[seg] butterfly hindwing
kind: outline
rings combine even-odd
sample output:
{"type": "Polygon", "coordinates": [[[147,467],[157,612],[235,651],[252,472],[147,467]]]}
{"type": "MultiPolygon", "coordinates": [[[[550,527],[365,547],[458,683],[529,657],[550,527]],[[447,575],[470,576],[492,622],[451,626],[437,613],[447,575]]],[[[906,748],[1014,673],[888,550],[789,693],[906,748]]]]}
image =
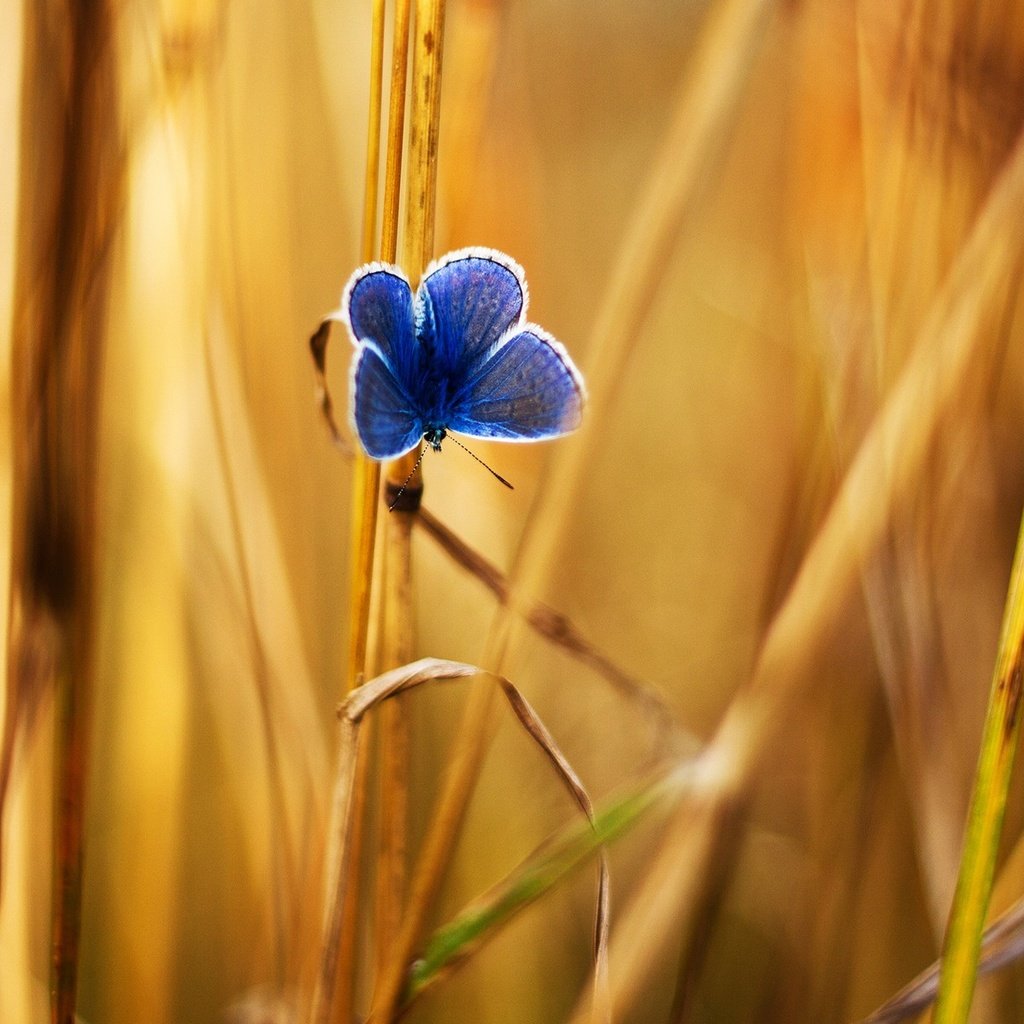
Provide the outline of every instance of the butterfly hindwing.
{"type": "Polygon", "coordinates": [[[369,456],[375,459],[391,459],[405,453],[417,445],[424,431],[424,425],[407,393],[381,352],[373,342],[365,342],[358,347],[352,366],[350,405],[354,424],[361,443],[369,456]]]}
{"type": "Polygon", "coordinates": [[[452,253],[428,268],[416,298],[417,332],[433,363],[457,386],[513,326],[519,324],[524,316],[528,299],[524,273],[517,263],[503,254],[490,249],[467,249],[452,253]]]}
{"type": "Polygon", "coordinates": [[[527,441],[555,437],[576,429],[580,424],[585,393],[582,379],[565,350],[555,339],[534,324],[526,326],[497,346],[486,360],[479,365],[473,378],[466,382],[453,404],[455,412],[448,429],[473,436],[510,440],[527,441]]]}

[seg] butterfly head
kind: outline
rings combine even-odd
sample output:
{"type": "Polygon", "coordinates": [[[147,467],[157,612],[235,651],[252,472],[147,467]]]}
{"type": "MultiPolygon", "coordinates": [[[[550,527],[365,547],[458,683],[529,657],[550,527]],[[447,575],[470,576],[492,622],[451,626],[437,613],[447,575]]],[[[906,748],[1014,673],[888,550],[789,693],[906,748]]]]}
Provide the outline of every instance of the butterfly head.
{"type": "Polygon", "coordinates": [[[446,429],[442,427],[430,427],[424,432],[423,439],[434,451],[440,452],[442,442],[447,435],[446,429]]]}

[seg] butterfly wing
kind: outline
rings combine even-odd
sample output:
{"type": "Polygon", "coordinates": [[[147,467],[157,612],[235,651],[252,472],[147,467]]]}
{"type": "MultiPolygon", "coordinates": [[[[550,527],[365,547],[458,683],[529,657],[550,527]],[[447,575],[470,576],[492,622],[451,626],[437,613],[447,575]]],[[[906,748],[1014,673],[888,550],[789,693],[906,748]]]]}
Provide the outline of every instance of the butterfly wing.
{"type": "Polygon", "coordinates": [[[523,270],[513,259],[495,250],[483,248],[469,248],[450,253],[427,268],[416,299],[416,320],[418,337],[429,352],[431,363],[457,387],[468,377],[474,365],[485,356],[511,328],[522,322],[529,299],[523,270]]]}
{"type": "Polygon", "coordinates": [[[453,403],[455,414],[447,425],[451,430],[473,436],[518,441],[529,441],[555,437],[575,430],[581,422],[585,391],[582,378],[562,345],[539,327],[528,324],[495,347],[487,357],[478,361],[471,378],[464,384],[453,403]]]}
{"type": "Polygon", "coordinates": [[[341,313],[350,330],[354,343],[373,342],[401,380],[409,380],[415,371],[417,348],[414,325],[413,295],[405,275],[397,266],[381,263],[372,263],[357,269],[343,291],[341,313]]]}
{"type": "Polygon", "coordinates": [[[359,346],[353,360],[351,375],[350,409],[354,426],[364,449],[371,458],[379,460],[397,458],[417,445],[424,431],[424,426],[406,390],[375,343],[365,342],[359,346]]]}
{"type": "Polygon", "coordinates": [[[413,448],[422,436],[423,428],[417,405],[411,396],[418,360],[417,343],[415,335],[412,291],[401,269],[390,264],[374,263],[360,268],[352,275],[343,292],[341,312],[357,347],[352,363],[349,407],[354,427],[367,454],[376,459],[394,458],[413,448]]]}

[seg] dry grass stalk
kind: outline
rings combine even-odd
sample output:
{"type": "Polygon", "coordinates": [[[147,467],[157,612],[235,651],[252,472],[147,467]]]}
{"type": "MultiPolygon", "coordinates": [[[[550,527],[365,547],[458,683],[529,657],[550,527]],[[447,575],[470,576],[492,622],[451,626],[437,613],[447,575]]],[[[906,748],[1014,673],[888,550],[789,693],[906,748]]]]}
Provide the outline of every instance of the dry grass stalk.
{"type": "MultiPolygon", "coordinates": [[[[413,38],[412,91],[409,124],[409,150],[402,263],[411,280],[416,281],[432,255],[437,167],[437,152],[445,11],[445,0],[418,0],[413,38]]],[[[410,559],[411,523],[401,522],[417,509],[422,491],[421,472],[409,479],[419,457],[420,447],[388,465],[388,497],[392,497],[405,486],[403,501],[388,518],[386,538],[389,578],[381,650],[388,658],[412,650],[410,559]]],[[[398,708],[385,719],[390,738],[381,767],[386,803],[381,812],[385,839],[383,875],[404,891],[405,814],[407,786],[407,727],[398,708]]],[[[404,976],[404,963],[417,937],[415,888],[412,895],[413,909],[405,908],[402,927],[387,950],[387,959],[379,965],[371,1012],[382,1021],[390,1020],[397,1007],[404,976]]],[[[382,924],[390,937],[401,915],[394,903],[400,893],[392,891],[389,902],[382,907],[382,924]]]]}
{"type": "MultiPolygon", "coordinates": [[[[344,902],[342,894],[356,884],[360,859],[347,847],[332,846],[326,861],[328,872],[342,872],[340,884],[330,886],[326,904],[328,920],[312,1011],[314,1019],[327,1019],[333,1005],[336,1020],[351,1021],[355,996],[358,920],[354,901],[344,902]]],[[[379,503],[380,466],[357,449],[354,454],[351,590],[350,594],[349,655],[345,686],[346,692],[361,684],[365,675],[379,503]]],[[[376,242],[382,101],[385,0],[375,0],[372,15],[369,100],[362,236],[362,261],[371,262],[378,251],[376,242]]],[[[393,255],[401,168],[407,42],[400,12],[394,32],[390,113],[387,150],[382,249],[393,255]]],[[[336,444],[340,439],[325,376],[325,356],[332,316],[324,319],[311,340],[321,409],[336,444]]],[[[360,850],[369,760],[366,745],[354,769],[357,777],[352,845],[360,850]]],[[[332,818],[332,842],[339,823],[332,818]]]]}
{"type": "MultiPolygon", "coordinates": [[[[343,694],[362,684],[365,677],[380,486],[380,465],[364,455],[357,444],[354,454],[351,541],[352,572],[350,576],[349,657],[343,694]]],[[[377,250],[377,216],[382,106],[385,0],[374,0],[372,15],[369,97],[362,233],[362,260],[371,262],[377,250]]],[[[340,928],[337,965],[338,990],[335,1001],[335,1020],[342,1024],[353,1019],[358,950],[357,936],[358,926],[357,909],[354,901],[349,901],[340,928]]],[[[369,758],[366,744],[356,767],[359,782],[355,790],[354,833],[353,844],[356,851],[361,850],[369,758]]],[[[351,889],[356,883],[360,867],[360,857],[342,849],[340,869],[346,872],[345,887],[351,889]]],[[[329,400],[324,413],[329,413],[329,400]]]]}
{"type": "Polygon", "coordinates": [[[720,813],[694,821],[686,808],[669,830],[655,865],[613,937],[616,970],[613,992],[613,1013],[622,1015],[638,996],[656,958],[654,954],[667,933],[695,911],[710,840],[704,830],[717,827],[719,818],[751,784],[761,759],[788,720],[797,697],[813,681],[814,664],[827,645],[831,627],[859,585],[861,567],[885,531],[890,515],[917,481],[937,428],[957,415],[957,399],[977,386],[976,376],[993,368],[986,352],[992,341],[977,328],[992,304],[999,302],[1019,262],[1021,241],[1014,227],[1024,215],[1024,141],[1021,137],[999,177],[923,327],[917,347],[857,455],[785,601],[770,626],[750,685],[735,699],[703,758],[715,768],[712,804],[720,813]],[[666,903],[676,909],[666,915],[666,903]]]}
{"type": "MultiPolygon", "coordinates": [[[[329,861],[329,871],[342,870],[348,877],[332,889],[327,900],[327,927],[315,1014],[326,1014],[333,1001],[338,1020],[351,1020],[354,1004],[354,979],[358,926],[355,901],[343,897],[354,889],[359,868],[360,830],[366,796],[367,758],[365,751],[351,766],[354,776],[352,821],[329,861]],[[335,998],[328,961],[338,954],[339,989],[335,998]]],[[[400,916],[400,899],[404,887],[407,802],[407,729],[400,707],[389,708],[382,718],[382,760],[381,847],[378,858],[377,913],[377,950],[380,957],[388,950],[400,916]]],[[[380,465],[359,454],[357,460],[354,536],[352,685],[359,685],[364,671],[374,565],[374,544],[379,506],[380,465]]],[[[381,251],[383,261],[394,262],[397,250],[405,114],[410,8],[408,0],[401,0],[396,6],[394,30],[381,251]]],[[[382,580],[378,659],[382,665],[405,661],[411,649],[409,566],[409,525],[401,512],[387,521],[382,580]]],[[[411,144],[413,171],[408,192],[424,187],[424,153],[411,144]]],[[[434,96],[432,108],[423,98],[414,109],[414,135],[417,117],[437,116],[438,96],[434,96]]],[[[422,240],[424,226],[413,214],[407,216],[406,239],[422,240]]],[[[383,45],[382,4],[379,24],[374,18],[374,53],[383,45]]],[[[376,208],[376,189],[367,183],[366,217],[376,208]]],[[[367,177],[376,180],[377,168],[368,158],[367,177]]],[[[428,164],[436,162],[436,130],[434,126],[435,151],[428,164]]],[[[383,66],[374,58],[375,74],[383,66]]],[[[379,118],[379,101],[373,106],[379,118]]],[[[342,827],[336,816],[334,828],[342,827]]],[[[417,61],[424,59],[417,48],[417,61]]],[[[437,87],[440,73],[438,52],[437,87]]]]}
{"type": "MultiPolygon", "coordinates": [[[[344,693],[360,684],[365,670],[373,562],[377,520],[379,481],[379,464],[365,456],[358,448],[355,453],[352,534],[352,557],[349,661],[344,693]]],[[[378,184],[379,177],[385,6],[384,0],[373,0],[368,128],[362,236],[362,258],[364,262],[373,261],[376,251],[378,184]]]]}
{"type": "Polygon", "coordinates": [[[0,764],[0,809],[6,796],[15,754],[41,700],[55,689],[55,757],[54,890],[52,896],[52,1021],[67,1024],[75,1020],[81,916],[86,794],[95,664],[95,503],[103,346],[106,327],[109,257],[120,216],[123,193],[123,155],[119,150],[119,95],[113,40],[115,13],[110,3],[71,5],[57,18],[34,8],[25,11],[21,168],[23,210],[33,212],[20,223],[14,301],[12,417],[14,471],[8,649],[8,702],[0,764]],[[58,52],[66,59],[66,78],[54,77],[49,59],[58,52]]]}
{"type": "MultiPolygon", "coordinates": [[[[412,104],[409,121],[408,168],[401,264],[412,282],[416,282],[433,255],[434,217],[436,194],[438,137],[445,9],[445,0],[417,0],[413,47],[412,104]]],[[[421,445],[388,465],[388,493],[393,499],[404,486],[405,492],[398,510],[415,511],[422,491],[422,471],[418,466],[421,445]]]]}
{"type": "MultiPolygon", "coordinates": [[[[678,729],[672,712],[656,689],[651,684],[628,673],[588,639],[582,633],[568,617],[542,602],[533,602],[529,607],[520,609],[525,615],[525,620],[539,635],[568,653],[598,673],[639,709],[649,723],[651,734],[651,758],[656,759],[663,755],[666,745],[674,735],[678,738],[678,729]]],[[[512,586],[507,576],[442,523],[427,509],[421,506],[416,521],[455,562],[464,568],[493,594],[502,606],[508,603],[512,586]]],[[[687,741],[695,750],[696,739],[688,736],[687,741]]]]}
{"type": "MultiPolygon", "coordinates": [[[[376,960],[378,971],[388,960],[400,929],[406,884],[407,830],[409,791],[409,724],[401,702],[387,702],[381,707],[378,721],[380,798],[380,843],[377,860],[376,960]]],[[[382,618],[377,665],[383,669],[409,663],[413,657],[413,633],[409,622],[412,602],[411,542],[412,516],[402,513],[388,517],[386,527],[389,538],[382,561],[382,618]]]]}
{"type": "Polygon", "coordinates": [[[381,260],[394,263],[398,250],[398,235],[403,157],[403,143],[405,135],[405,112],[407,87],[410,20],[410,0],[398,0],[395,6],[390,93],[381,248],[381,260]]]}
{"type": "MultiPolygon", "coordinates": [[[[687,70],[667,135],[622,242],[587,348],[588,419],[599,422],[603,410],[612,405],[635,339],[639,336],[686,217],[693,211],[702,181],[728,135],[727,130],[751,68],[772,5],[766,0],[730,0],[712,9],[692,63],[687,70]]],[[[514,573],[514,608],[517,604],[516,593],[530,594],[539,591],[577,513],[577,491],[590,463],[581,445],[563,445],[553,453],[539,505],[528,520],[514,573]]],[[[500,629],[492,641],[488,664],[500,665],[506,650],[500,629]]]]}

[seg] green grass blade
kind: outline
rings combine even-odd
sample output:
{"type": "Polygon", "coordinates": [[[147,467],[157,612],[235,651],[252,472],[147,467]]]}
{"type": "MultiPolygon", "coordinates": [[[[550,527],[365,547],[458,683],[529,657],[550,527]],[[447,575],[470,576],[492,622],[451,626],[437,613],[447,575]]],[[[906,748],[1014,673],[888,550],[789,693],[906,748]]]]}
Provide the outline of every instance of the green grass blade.
{"type": "Polygon", "coordinates": [[[1021,661],[1024,638],[1024,523],[1022,519],[1012,570],[980,755],[956,890],[942,960],[938,1000],[934,1021],[938,1024],[959,1024],[967,1021],[974,989],[980,948],[991,891],[1007,796],[1020,725],[1020,710],[1024,672],[1021,661]]]}
{"type": "Polygon", "coordinates": [[[469,956],[517,913],[550,890],[603,846],[623,834],[668,793],[678,787],[683,776],[676,770],[619,797],[595,813],[593,827],[588,823],[574,823],[551,843],[546,845],[488,893],[434,933],[421,956],[412,967],[405,999],[406,1006],[433,984],[442,979],[452,967],[469,956]]]}

